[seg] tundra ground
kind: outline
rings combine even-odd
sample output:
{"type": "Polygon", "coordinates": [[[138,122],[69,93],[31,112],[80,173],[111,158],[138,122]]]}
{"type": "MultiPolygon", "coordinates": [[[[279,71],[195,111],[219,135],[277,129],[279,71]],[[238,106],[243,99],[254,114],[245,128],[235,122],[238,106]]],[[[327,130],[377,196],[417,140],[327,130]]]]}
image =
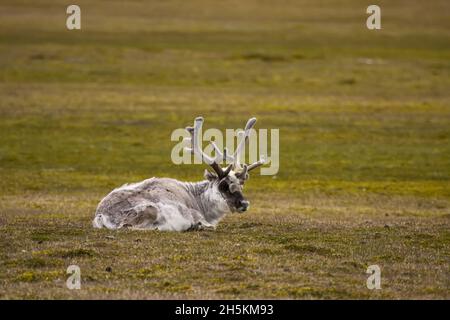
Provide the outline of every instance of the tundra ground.
{"type": "Polygon", "coordinates": [[[291,298],[295,299],[402,298],[450,299],[450,25],[448,1],[379,1],[382,9],[382,31],[368,31],[365,26],[367,1],[286,1],[282,4],[254,0],[218,2],[201,1],[127,2],[76,1],[82,9],[82,31],[65,30],[65,2],[1,1],[0,15],[0,298],[291,298]],[[257,128],[280,128],[280,171],[275,177],[252,175],[245,189],[251,204],[250,212],[227,216],[215,231],[177,233],[96,230],[90,227],[97,203],[110,190],[125,183],[138,181],[153,176],[166,176],[190,181],[201,180],[204,165],[173,165],[170,160],[172,130],[190,125],[197,115],[205,116],[205,127],[240,128],[251,115],[258,118],[257,128]],[[382,268],[382,290],[367,290],[365,269],[375,263],[382,268]],[[82,290],[68,290],[65,285],[67,267],[73,263],[81,267],[82,290]]]}

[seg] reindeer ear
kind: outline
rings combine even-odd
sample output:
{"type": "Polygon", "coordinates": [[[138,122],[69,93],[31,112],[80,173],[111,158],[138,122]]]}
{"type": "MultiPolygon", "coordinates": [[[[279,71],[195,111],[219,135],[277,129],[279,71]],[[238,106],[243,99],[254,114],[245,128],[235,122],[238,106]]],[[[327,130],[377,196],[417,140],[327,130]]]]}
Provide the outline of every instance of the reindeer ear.
{"type": "Polygon", "coordinates": [[[218,178],[215,174],[210,172],[206,169],[205,168],[204,177],[204,178],[208,180],[208,181],[212,181],[217,179],[218,178]]]}

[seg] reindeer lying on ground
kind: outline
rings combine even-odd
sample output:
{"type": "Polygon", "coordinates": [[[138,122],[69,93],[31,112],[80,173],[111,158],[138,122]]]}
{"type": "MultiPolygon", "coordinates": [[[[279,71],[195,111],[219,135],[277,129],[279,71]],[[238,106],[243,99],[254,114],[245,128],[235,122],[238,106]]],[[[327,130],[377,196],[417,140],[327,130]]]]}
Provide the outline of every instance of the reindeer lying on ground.
{"type": "Polygon", "coordinates": [[[251,129],[257,121],[254,117],[248,121],[244,132],[240,131],[238,137],[242,136],[233,156],[229,155],[226,148],[222,153],[212,141],[211,144],[215,151],[215,157],[211,157],[204,153],[201,147],[201,138],[199,134],[203,124],[203,117],[197,117],[194,126],[185,128],[190,133],[191,137],[185,139],[190,141],[191,145],[187,150],[210,165],[214,173],[205,170],[205,180],[200,182],[182,182],[168,178],[151,178],[138,183],[128,184],[114,190],[105,197],[98,205],[93,223],[93,227],[100,228],[117,229],[127,227],[135,229],[154,229],[168,231],[179,231],[213,229],[225,214],[229,212],[245,212],[249,207],[249,202],[243,197],[243,187],[251,171],[265,163],[262,159],[250,165],[240,164],[241,154],[251,129]],[[224,160],[232,163],[224,169],[219,165],[224,160]]]}

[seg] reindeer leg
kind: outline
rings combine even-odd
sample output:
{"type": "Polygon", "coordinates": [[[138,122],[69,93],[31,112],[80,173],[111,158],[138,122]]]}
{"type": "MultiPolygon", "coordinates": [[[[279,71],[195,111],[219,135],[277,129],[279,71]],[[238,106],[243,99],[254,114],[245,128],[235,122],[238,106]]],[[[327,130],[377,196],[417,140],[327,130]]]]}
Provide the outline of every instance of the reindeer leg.
{"type": "Polygon", "coordinates": [[[125,217],[120,227],[122,228],[145,229],[152,229],[152,224],[156,221],[158,213],[157,208],[153,204],[149,203],[139,204],[132,208],[125,211],[125,217]]]}
{"type": "Polygon", "coordinates": [[[199,221],[191,225],[191,227],[185,231],[213,231],[217,228],[215,226],[211,224],[204,220],[200,221],[199,221]]]}
{"type": "Polygon", "coordinates": [[[189,212],[188,212],[191,216],[193,220],[193,222],[190,228],[185,231],[196,231],[211,230],[215,230],[215,226],[211,224],[205,220],[201,213],[195,210],[189,210],[189,212]]]}
{"type": "Polygon", "coordinates": [[[199,228],[201,228],[198,230],[202,230],[213,231],[216,229],[216,226],[211,224],[204,220],[205,221],[199,222],[200,226],[199,228]]]}

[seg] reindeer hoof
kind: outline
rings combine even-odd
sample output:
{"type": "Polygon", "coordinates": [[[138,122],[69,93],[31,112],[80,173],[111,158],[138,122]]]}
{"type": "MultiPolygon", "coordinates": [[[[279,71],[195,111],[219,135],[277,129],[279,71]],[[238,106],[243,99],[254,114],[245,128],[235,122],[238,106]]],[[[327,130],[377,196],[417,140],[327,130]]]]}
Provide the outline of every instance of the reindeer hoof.
{"type": "Polygon", "coordinates": [[[198,230],[202,230],[213,231],[215,230],[215,226],[210,224],[200,223],[199,223],[200,225],[198,230]]]}
{"type": "Polygon", "coordinates": [[[201,222],[198,222],[194,224],[186,231],[196,231],[215,230],[215,226],[214,226],[210,224],[206,224],[201,222]]]}

